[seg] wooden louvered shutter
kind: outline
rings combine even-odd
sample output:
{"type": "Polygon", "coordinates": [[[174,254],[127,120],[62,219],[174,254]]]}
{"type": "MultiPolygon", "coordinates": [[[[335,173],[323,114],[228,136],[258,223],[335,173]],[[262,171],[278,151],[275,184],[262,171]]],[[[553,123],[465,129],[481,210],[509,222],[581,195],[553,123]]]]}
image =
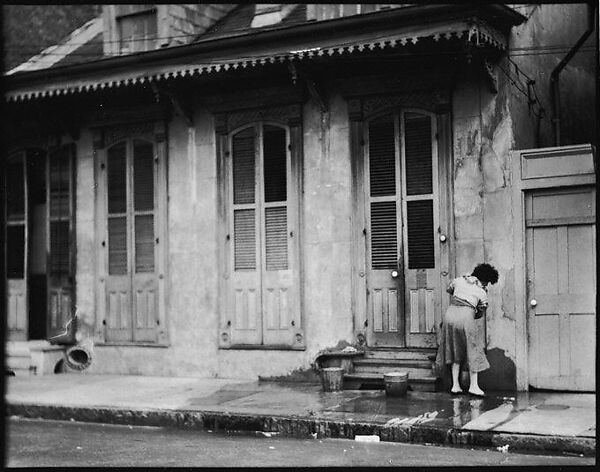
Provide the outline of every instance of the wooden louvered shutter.
{"type": "Polygon", "coordinates": [[[48,334],[49,338],[62,342],[72,339],[74,333],[70,327],[70,337],[60,336],[60,338],[53,338],[64,331],[65,327],[73,315],[74,279],[74,264],[72,252],[74,229],[74,187],[73,182],[74,168],[74,157],[73,146],[64,146],[59,149],[49,153],[48,164],[48,182],[47,189],[49,237],[48,250],[48,334]]]}
{"type": "Polygon", "coordinates": [[[25,249],[27,245],[27,178],[25,153],[21,153],[8,159],[6,165],[5,184],[5,213],[6,217],[5,238],[6,276],[6,288],[7,294],[6,301],[7,327],[9,331],[9,340],[27,340],[27,318],[28,310],[26,292],[27,294],[27,253],[25,249]]]}
{"type": "Polygon", "coordinates": [[[376,346],[396,346],[402,344],[400,310],[402,292],[397,280],[391,276],[391,271],[399,269],[400,243],[400,209],[399,165],[396,136],[396,123],[394,115],[390,114],[370,121],[368,125],[367,169],[368,183],[366,190],[367,206],[368,269],[367,288],[368,297],[367,304],[368,319],[372,330],[369,336],[369,344],[376,346]]]}
{"type": "Polygon", "coordinates": [[[434,267],[433,194],[432,129],[431,117],[410,113],[406,113],[404,123],[405,167],[406,195],[412,197],[407,203],[407,234],[408,268],[413,269],[426,269],[434,267]]]}
{"type": "Polygon", "coordinates": [[[438,226],[439,210],[438,189],[437,154],[435,147],[435,122],[430,115],[404,111],[401,115],[402,130],[404,175],[404,192],[405,207],[404,218],[406,247],[405,251],[406,265],[406,309],[408,316],[408,335],[410,345],[418,346],[431,340],[421,334],[433,332],[435,324],[435,314],[439,309],[439,252],[435,231],[438,226]]]}
{"type": "Polygon", "coordinates": [[[286,133],[285,129],[266,125],[263,134],[263,165],[265,222],[265,247],[266,271],[288,270],[287,216],[287,164],[286,133]]]}
{"type": "Polygon", "coordinates": [[[133,227],[129,229],[133,234],[132,240],[133,244],[132,251],[134,255],[131,262],[132,269],[133,302],[132,306],[133,320],[133,341],[154,341],[156,337],[156,327],[158,303],[158,284],[155,272],[155,211],[156,207],[155,196],[155,145],[151,142],[134,138],[132,145],[132,210],[133,227]]]}
{"type": "Polygon", "coordinates": [[[232,239],[233,239],[232,264],[233,269],[231,282],[233,294],[230,301],[233,305],[230,310],[232,342],[238,344],[260,344],[262,327],[260,314],[261,304],[259,253],[259,219],[256,198],[257,174],[257,127],[249,127],[235,134],[231,139],[232,174],[231,217],[232,239]]]}
{"type": "Polygon", "coordinates": [[[290,335],[294,295],[293,279],[289,261],[288,200],[288,184],[290,168],[286,129],[265,124],[262,129],[262,171],[263,193],[262,204],[264,225],[264,242],[263,246],[264,262],[262,277],[263,319],[263,343],[267,345],[287,345],[292,340],[290,335]]]}
{"type": "Polygon", "coordinates": [[[128,157],[127,141],[122,141],[108,148],[106,162],[107,199],[108,263],[108,276],[106,281],[107,295],[107,314],[106,337],[107,341],[132,341],[131,301],[131,281],[129,273],[130,241],[128,210],[128,157]]]}
{"type": "Polygon", "coordinates": [[[396,268],[398,257],[397,230],[397,203],[395,133],[394,119],[392,114],[373,121],[369,124],[369,178],[371,254],[371,268],[376,270],[396,268]]]}

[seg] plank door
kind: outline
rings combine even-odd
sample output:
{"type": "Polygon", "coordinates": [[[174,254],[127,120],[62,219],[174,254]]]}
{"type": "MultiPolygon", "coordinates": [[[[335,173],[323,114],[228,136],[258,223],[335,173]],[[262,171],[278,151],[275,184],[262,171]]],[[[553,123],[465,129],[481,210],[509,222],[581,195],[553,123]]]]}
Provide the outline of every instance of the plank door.
{"type": "Polygon", "coordinates": [[[6,219],[5,234],[6,290],[6,307],[8,336],[8,340],[28,340],[28,332],[27,265],[28,214],[26,154],[23,152],[9,158],[6,164],[5,183],[5,211],[6,219]]]}
{"type": "Polygon", "coordinates": [[[400,160],[398,154],[398,125],[394,115],[390,114],[369,121],[366,141],[368,152],[365,174],[367,237],[367,296],[368,344],[372,346],[405,346],[403,308],[403,265],[400,259],[402,254],[402,197],[400,160]]]}
{"type": "MultiPolygon", "coordinates": [[[[47,298],[48,308],[47,331],[49,340],[65,332],[65,328],[74,314],[74,226],[74,155],[72,146],[65,146],[50,153],[47,163],[47,179],[46,192],[48,229],[46,233],[47,237],[47,298]]],[[[60,336],[60,342],[73,340],[74,333],[73,326],[69,325],[67,336],[60,336]]]]}
{"type": "Polygon", "coordinates": [[[595,307],[596,285],[595,188],[572,188],[566,189],[536,191],[527,194],[525,198],[527,274],[530,385],[537,388],[582,391],[595,391],[596,314],[595,307]]]}
{"type": "Polygon", "coordinates": [[[229,309],[229,322],[231,326],[231,342],[235,345],[291,346],[292,342],[292,328],[299,319],[298,283],[294,234],[294,214],[290,210],[292,173],[289,146],[289,134],[286,127],[260,123],[232,133],[230,146],[231,152],[230,177],[229,247],[231,271],[229,309]]]}

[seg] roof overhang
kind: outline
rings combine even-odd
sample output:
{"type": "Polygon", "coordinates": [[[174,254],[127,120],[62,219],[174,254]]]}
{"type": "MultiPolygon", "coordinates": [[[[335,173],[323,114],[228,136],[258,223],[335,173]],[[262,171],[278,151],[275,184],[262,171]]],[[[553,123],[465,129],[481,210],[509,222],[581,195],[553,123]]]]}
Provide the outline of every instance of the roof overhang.
{"type": "Polygon", "coordinates": [[[176,78],[196,77],[231,70],[253,69],[267,64],[364,54],[372,51],[389,50],[417,43],[426,37],[438,42],[459,38],[476,45],[489,47],[501,51],[507,48],[506,32],[510,26],[522,21],[513,10],[496,5],[468,7],[457,5],[421,5],[368,15],[361,15],[285,28],[275,28],[270,30],[199,42],[188,45],[70,66],[14,74],[5,78],[5,100],[13,102],[25,101],[37,98],[69,95],[151,82],[159,82],[176,78]]]}

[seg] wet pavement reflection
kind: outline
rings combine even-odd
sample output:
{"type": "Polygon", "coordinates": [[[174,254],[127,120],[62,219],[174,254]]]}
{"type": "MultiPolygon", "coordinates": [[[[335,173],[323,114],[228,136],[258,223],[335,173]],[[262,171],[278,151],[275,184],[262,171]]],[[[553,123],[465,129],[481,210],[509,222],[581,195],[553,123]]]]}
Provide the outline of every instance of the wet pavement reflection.
{"type": "MultiPolygon", "coordinates": [[[[390,397],[382,390],[345,390],[338,392],[323,392],[319,385],[307,384],[259,383],[250,381],[249,383],[225,387],[207,396],[189,399],[187,406],[193,408],[226,408],[231,411],[259,410],[276,414],[295,414],[308,413],[309,415],[359,421],[366,420],[386,423],[390,421],[417,418],[422,422],[432,422],[454,427],[461,427],[487,411],[493,410],[504,404],[518,412],[516,398],[501,394],[478,398],[467,394],[455,396],[445,392],[431,392],[409,391],[405,397],[390,397]]],[[[526,408],[530,404],[526,399],[526,408]]]]}

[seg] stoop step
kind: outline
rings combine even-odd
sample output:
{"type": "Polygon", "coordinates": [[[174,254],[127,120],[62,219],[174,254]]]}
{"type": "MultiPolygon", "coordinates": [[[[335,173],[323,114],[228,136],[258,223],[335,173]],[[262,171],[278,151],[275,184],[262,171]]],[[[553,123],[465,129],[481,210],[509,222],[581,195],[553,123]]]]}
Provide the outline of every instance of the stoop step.
{"type": "Polygon", "coordinates": [[[433,361],[435,358],[437,350],[432,348],[409,348],[387,349],[378,349],[372,348],[364,352],[364,359],[375,358],[382,359],[425,360],[433,361]]]}
{"type": "Polygon", "coordinates": [[[409,372],[409,377],[426,377],[432,375],[432,370],[431,361],[418,359],[417,360],[367,358],[365,359],[358,359],[354,360],[354,372],[360,372],[385,373],[397,371],[402,371],[409,372]]]}
{"type": "MultiPolygon", "coordinates": [[[[343,389],[348,390],[373,389],[385,389],[384,378],[383,373],[361,372],[356,372],[354,373],[344,374],[343,389]]],[[[432,376],[428,377],[422,376],[417,377],[409,375],[409,387],[414,391],[425,391],[434,392],[436,389],[436,379],[432,376]]]]}

